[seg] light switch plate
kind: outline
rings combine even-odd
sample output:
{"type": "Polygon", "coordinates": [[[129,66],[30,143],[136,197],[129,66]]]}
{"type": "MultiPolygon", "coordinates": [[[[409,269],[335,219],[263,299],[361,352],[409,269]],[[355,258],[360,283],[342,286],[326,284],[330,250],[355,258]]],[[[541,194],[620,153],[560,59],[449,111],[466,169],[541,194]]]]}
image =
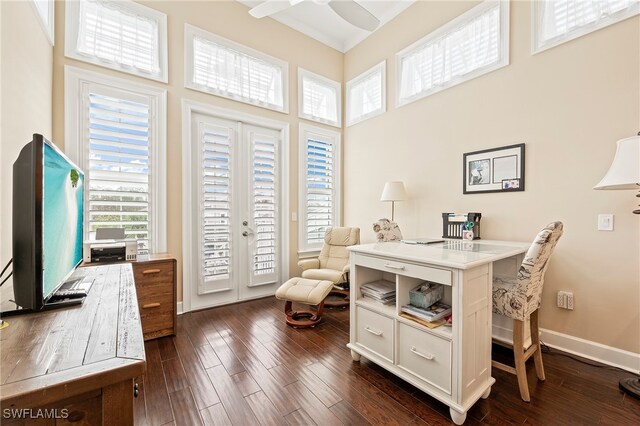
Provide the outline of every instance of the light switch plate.
{"type": "Polygon", "coordinates": [[[598,227],[597,229],[601,231],[613,231],[614,227],[614,215],[612,214],[599,214],[598,217],[598,227]]]}

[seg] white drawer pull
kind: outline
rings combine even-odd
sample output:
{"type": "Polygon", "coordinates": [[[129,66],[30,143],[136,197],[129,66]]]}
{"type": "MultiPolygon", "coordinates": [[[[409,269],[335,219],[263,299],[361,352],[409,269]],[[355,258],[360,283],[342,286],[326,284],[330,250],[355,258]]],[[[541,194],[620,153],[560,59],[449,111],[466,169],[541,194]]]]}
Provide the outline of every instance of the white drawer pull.
{"type": "Polygon", "coordinates": [[[406,268],[403,266],[398,266],[387,263],[384,264],[384,265],[386,268],[398,270],[403,270],[406,268]]]}
{"type": "Polygon", "coordinates": [[[432,360],[434,359],[434,355],[432,354],[426,354],[426,355],[419,352],[417,350],[415,346],[412,346],[410,349],[412,353],[413,353],[428,360],[432,360]]]}
{"type": "Polygon", "coordinates": [[[366,328],[365,326],[365,330],[372,334],[373,334],[377,336],[382,336],[383,332],[381,331],[376,331],[371,329],[367,326],[366,328]]]}

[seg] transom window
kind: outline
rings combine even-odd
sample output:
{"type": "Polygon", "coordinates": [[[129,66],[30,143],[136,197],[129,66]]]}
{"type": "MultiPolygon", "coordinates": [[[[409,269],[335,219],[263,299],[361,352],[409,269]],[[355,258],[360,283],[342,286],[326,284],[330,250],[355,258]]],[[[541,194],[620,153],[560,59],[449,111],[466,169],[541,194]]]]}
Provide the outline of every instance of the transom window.
{"type": "Polygon", "coordinates": [[[349,81],[346,85],[346,110],[347,108],[346,121],[348,126],[373,117],[386,112],[386,60],[382,62],[349,81]]]}
{"type": "Polygon", "coordinates": [[[338,127],[341,127],[341,85],[340,83],[298,67],[298,77],[299,117],[338,127]]]}
{"type": "Polygon", "coordinates": [[[166,15],[153,9],[129,0],[82,0],[66,2],[66,27],[65,56],[167,83],[167,26],[166,15]]]}

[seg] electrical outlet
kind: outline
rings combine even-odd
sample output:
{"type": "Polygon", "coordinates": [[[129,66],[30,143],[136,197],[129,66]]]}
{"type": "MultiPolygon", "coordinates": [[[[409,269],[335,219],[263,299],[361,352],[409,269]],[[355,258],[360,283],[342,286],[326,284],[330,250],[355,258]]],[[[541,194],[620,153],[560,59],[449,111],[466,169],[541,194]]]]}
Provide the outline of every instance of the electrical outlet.
{"type": "Polygon", "coordinates": [[[292,212],[291,216],[291,220],[294,222],[296,222],[298,218],[297,216],[297,212],[292,212]]]}
{"type": "Polygon", "coordinates": [[[601,231],[613,231],[614,221],[614,215],[612,214],[599,214],[598,217],[598,225],[597,229],[601,231]]]}
{"type": "Polygon", "coordinates": [[[574,308],[574,296],[572,292],[566,292],[567,297],[566,295],[567,304],[566,309],[571,310],[575,309],[574,308]]]}

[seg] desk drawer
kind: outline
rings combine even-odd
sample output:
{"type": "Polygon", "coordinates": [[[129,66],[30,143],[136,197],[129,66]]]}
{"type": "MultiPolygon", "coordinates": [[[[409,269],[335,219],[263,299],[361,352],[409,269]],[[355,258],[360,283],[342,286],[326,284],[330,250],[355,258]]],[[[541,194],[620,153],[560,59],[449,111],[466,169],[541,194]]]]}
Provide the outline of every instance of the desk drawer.
{"type": "Polygon", "coordinates": [[[134,276],[137,287],[158,283],[173,283],[174,275],[174,261],[172,260],[167,261],[147,263],[147,262],[134,263],[133,268],[134,276]]]}
{"type": "Polygon", "coordinates": [[[451,342],[447,340],[403,323],[398,323],[398,366],[411,373],[417,377],[451,395],[451,342]]]}
{"type": "Polygon", "coordinates": [[[356,310],[356,343],[386,359],[390,362],[393,362],[393,333],[394,323],[393,319],[387,317],[358,306],[357,305],[356,310]]]}
{"type": "Polygon", "coordinates": [[[437,268],[409,263],[395,260],[372,257],[358,254],[356,258],[356,264],[400,275],[409,276],[426,280],[447,285],[452,285],[452,275],[451,271],[437,268]]]}

